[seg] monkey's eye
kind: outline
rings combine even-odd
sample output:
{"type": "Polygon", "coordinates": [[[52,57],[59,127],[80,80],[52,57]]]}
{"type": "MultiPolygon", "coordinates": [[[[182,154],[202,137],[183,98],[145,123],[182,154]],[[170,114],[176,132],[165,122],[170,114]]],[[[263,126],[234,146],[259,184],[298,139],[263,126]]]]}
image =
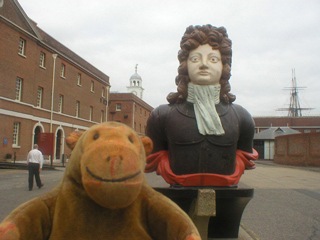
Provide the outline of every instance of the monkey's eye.
{"type": "Polygon", "coordinates": [[[129,135],[128,139],[132,144],[133,142],[133,140],[129,135]]]}
{"type": "Polygon", "coordinates": [[[98,133],[94,135],[93,138],[95,140],[97,140],[99,138],[99,134],[98,133]]]}

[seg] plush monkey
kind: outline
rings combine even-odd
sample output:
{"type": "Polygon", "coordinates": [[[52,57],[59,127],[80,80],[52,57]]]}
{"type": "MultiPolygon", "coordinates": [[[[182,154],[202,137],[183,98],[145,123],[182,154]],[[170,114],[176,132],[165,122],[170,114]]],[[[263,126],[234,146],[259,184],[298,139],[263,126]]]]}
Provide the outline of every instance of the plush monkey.
{"type": "Polygon", "coordinates": [[[82,134],[78,132],[72,133],[67,139],[67,143],[73,151],[62,181],[57,187],[42,196],[38,197],[23,204],[6,217],[0,226],[0,240],[15,240],[21,239],[36,240],[44,239],[57,240],[84,239],[103,240],[107,239],[114,240],[121,239],[142,240],[146,239],[173,240],[200,240],[198,231],[188,216],[173,202],[147,185],[144,174],[146,154],[150,153],[152,149],[152,141],[147,137],[141,138],[130,128],[123,124],[112,122],[108,122],[93,126],[82,134]]]}

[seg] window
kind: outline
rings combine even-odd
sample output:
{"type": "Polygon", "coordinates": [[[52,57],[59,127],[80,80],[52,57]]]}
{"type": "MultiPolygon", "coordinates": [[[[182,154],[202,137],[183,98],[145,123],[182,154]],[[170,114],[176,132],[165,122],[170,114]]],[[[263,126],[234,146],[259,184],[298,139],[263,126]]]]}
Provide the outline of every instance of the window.
{"type": "Polygon", "coordinates": [[[81,86],[81,75],[82,74],[78,73],[77,81],[77,85],[80,86],[81,86]]]}
{"type": "Polygon", "coordinates": [[[76,117],[79,117],[80,113],[80,102],[78,101],[76,101],[76,117]]]}
{"type": "Polygon", "coordinates": [[[22,87],[23,79],[22,79],[18,77],[17,76],[16,83],[16,89],[15,96],[15,100],[21,101],[22,91],[22,87]]]}
{"type": "Polygon", "coordinates": [[[302,132],[306,133],[310,133],[312,131],[308,129],[306,129],[302,132]]]}
{"type": "Polygon", "coordinates": [[[106,121],[105,120],[105,112],[102,110],[101,109],[100,120],[102,122],[106,121]]]}
{"type": "Polygon", "coordinates": [[[61,71],[60,76],[63,78],[65,78],[65,74],[66,68],[65,64],[61,64],[61,71]]]}
{"type": "Polygon", "coordinates": [[[61,113],[63,112],[63,109],[64,97],[61,93],[59,96],[59,99],[58,112],[61,113]]]}
{"type": "Polygon", "coordinates": [[[121,103],[117,103],[116,106],[116,111],[121,111],[121,103]]]}
{"type": "Polygon", "coordinates": [[[40,52],[40,67],[45,68],[45,54],[46,53],[40,52]]]}
{"type": "Polygon", "coordinates": [[[20,126],[20,122],[14,122],[13,134],[13,138],[12,145],[15,146],[19,146],[19,140],[20,126]]]}
{"type": "Polygon", "coordinates": [[[37,105],[35,106],[40,107],[42,107],[42,103],[43,93],[43,88],[39,86],[38,86],[37,101],[37,105]]]}
{"type": "Polygon", "coordinates": [[[25,54],[26,42],[27,41],[22,38],[20,38],[19,41],[19,49],[18,53],[23,56],[25,56],[25,54]]]}
{"type": "Polygon", "coordinates": [[[93,108],[91,105],[90,108],[89,120],[92,121],[93,117],[93,108]]]}
{"type": "Polygon", "coordinates": [[[102,97],[105,98],[105,89],[106,88],[102,87],[102,97]]]}
{"type": "Polygon", "coordinates": [[[91,92],[94,92],[94,81],[91,81],[91,92]]]}

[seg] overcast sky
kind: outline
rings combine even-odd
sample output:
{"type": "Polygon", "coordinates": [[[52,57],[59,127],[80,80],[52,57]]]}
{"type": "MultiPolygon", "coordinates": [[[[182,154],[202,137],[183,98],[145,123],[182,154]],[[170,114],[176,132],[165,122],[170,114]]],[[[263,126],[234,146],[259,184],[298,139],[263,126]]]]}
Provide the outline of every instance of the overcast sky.
{"type": "Polygon", "coordinates": [[[287,112],[276,111],[277,108],[288,108],[290,100],[290,90],[282,90],[291,86],[293,67],[296,73],[297,85],[301,87],[308,87],[299,92],[301,107],[316,108],[311,111],[305,111],[302,115],[320,115],[320,0],[253,0],[249,1],[225,0],[157,0],[95,0],[91,1],[81,0],[18,0],[28,16],[37,23],[40,28],[110,77],[111,91],[126,92],[130,77],[135,71],[135,65],[138,64],[138,74],[142,77],[144,90],[144,100],[153,107],[167,103],[166,98],[169,92],[176,92],[175,78],[177,74],[178,63],[177,56],[180,40],[188,26],[210,24],[217,27],[224,26],[227,30],[233,45],[232,76],[230,80],[231,92],[237,96],[235,103],[242,105],[254,116],[286,116],[287,112]]]}

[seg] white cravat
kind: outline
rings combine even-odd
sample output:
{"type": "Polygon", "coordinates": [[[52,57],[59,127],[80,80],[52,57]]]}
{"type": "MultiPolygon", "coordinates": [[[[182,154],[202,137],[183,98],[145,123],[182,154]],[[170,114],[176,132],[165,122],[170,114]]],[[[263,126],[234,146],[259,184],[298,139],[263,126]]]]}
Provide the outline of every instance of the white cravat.
{"type": "Polygon", "coordinates": [[[203,135],[224,135],[225,132],[222,126],[220,118],[216,110],[215,105],[220,102],[220,91],[221,85],[196,85],[190,82],[188,85],[188,96],[187,101],[193,103],[199,132],[203,135]]]}

